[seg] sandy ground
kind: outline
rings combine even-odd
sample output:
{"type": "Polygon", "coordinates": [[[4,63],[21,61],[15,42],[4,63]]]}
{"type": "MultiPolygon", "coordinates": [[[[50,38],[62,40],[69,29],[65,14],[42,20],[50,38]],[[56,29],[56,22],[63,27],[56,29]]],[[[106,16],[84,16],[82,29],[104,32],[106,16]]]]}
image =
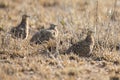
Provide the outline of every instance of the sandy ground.
{"type": "Polygon", "coordinates": [[[120,37],[119,39],[120,33],[119,24],[120,16],[120,0],[116,0],[116,4],[115,5],[115,0],[98,0],[98,3],[96,2],[97,0],[0,0],[0,80],[56,80],[119,80],[120,78],[120,58],[119,45],[120,37]],[[59,35],[58,42],[62,40],[63,44],[57,46],[58,48],[59,54],[57,57],[51,56],[50,55],[45,53],[43,55],[40,51],[42,47],[40,46],[42,45],[36,45],[32,46],[28,43],[33,34],[39,30],[42,26],[45,26],[45,28],[49,27],[50,23],[56,24],[58,25],[59,35]],[[86,29],[89,29],[87,28],[93,29],[95,32],[95,36],[94,36],[96,44],[99,41],[99,45],[95,44],[95,46],[93,52],[93,56],[89,57],[80,57],[74,54],[75,53],[67,54],[61,54],[71,45],[70,43],[70,39],[73,39],[73,41],[82,40],[86,35],[86,29]],[[21,21],[21,17],[24,13],[30,16],[29,21],[29,35],[27,40],[18,40],[11,38],[9,32],[11,28],[17,25],[21,21]]]}

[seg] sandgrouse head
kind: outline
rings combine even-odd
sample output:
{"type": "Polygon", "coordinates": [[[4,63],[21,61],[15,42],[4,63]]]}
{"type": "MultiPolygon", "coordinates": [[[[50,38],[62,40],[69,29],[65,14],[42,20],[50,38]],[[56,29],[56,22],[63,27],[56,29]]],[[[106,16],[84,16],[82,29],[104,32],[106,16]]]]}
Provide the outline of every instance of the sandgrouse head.
{"type": "Polygon", "coordinates": [[[87,35],[91,35],[95,32],[94,31],[89,29],[87,33],[87,35]]]}
{"type": "Polygon", "coordinates": [[[55,29],[57,25],[53,24],[50,24],[50,28],[48,29],[52,30],[56,30],[55,29]]]}
{"type": "Polygon", "coordinates": [[[31,17],[25,14],[23,16],[22,14],[22,19],[27,19],[25,18],[31,17]]]}

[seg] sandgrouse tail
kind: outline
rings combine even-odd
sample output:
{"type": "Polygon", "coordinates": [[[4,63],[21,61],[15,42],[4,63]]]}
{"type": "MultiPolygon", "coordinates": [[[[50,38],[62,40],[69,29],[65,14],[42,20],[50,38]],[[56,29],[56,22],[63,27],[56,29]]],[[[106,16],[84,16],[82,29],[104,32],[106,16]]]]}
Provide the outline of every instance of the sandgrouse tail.
{"type": "Polygon", "coordinates": [[[21,22],[18,26],[14,27],[10,30],[10,32],[13,38],[16,38],[27,39],[28,35],[28,23],[27,18],[30,16],[26,15],[23,15],[22,18],[21,22]]]}
{"type": "Polygon", "coordinates": [[[34,34],[30,41],[31,42],[37,44],[41,44],[42,42],[49,41],[51,39],[55,39],[57,37],[58,33],[56,25],[52,24],[49,25],[51,26],[47,29],[42,29],[38,32],[34,34]]]}
{"type": "Polygon", "coordinates": [[[80,41],[74,44],[70,47],[69,48],[66,52],[67,53],[73,52],[74,53],[80,56],[85,56],[83,57],[88,56],[92,53],[92,52],[94,44],[94,39],[92,33],[93,35],[93,31],[89,30],[87,33],[87,35],[85,39],[85,40],[80,41]]]}

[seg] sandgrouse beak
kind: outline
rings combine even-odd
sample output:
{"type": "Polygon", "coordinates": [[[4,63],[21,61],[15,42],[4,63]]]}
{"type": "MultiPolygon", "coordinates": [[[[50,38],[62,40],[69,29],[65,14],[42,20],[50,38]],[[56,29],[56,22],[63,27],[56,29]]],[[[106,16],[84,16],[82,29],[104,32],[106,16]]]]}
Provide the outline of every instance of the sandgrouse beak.
{"type": "Polygon", "coordinates": [[[31,17],[25,14],[21,17],[26,18],[31,17]]]}
{"type": "Polygon", "coordinates": [[[27,15],[26,15],[26,17],[31,17],[27,15]]]}

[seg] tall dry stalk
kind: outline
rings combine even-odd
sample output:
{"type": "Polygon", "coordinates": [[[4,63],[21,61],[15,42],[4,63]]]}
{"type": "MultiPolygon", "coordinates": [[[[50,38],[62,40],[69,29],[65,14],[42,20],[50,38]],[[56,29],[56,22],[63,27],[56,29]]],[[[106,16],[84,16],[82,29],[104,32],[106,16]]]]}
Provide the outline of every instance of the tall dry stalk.
{"type": "MultiPolygon", "coordinates": [[[[95,34],[96,46],[100,46],[98,44],[99,35],[98,37],[97,33],[98,35],[98,29],[97,31],[98,25],[97,27],[98,23],[98,8],[99,4],[98,6],[98,0],[96,0],[95,9],[95,11],[94,20],[95,18],[94,23],[95,34]]],[[[100,47],[98,47],[98,48],[99,48],[100,47]]]]}
{"type": "MultiPolygon", "coordinates": [[[[107,32],[106,31],[107,35],[106,35],[106,39],[105,40],[108,42],[109,42],[110,37],[112,37],[113,35],[111,35],[112,32],[115,32],[114,27],[111,26],[111,24],[114,24],[114,21],[116,21],[116,8],[117,8],[117,0],[115,0],[112,8],[112,10],[109,17],[109,21],[108,21],[107,27],[108,27],[107,32]],[[111,21],[113,21],[111,22],[111,21]],[[113,23],[112,23],[113,22],[113,23]]],[[[108,44],[109,44],[109,43],[108,44]]]]}
{"type": "Polygon", "coordinates": [[[112,21],[116,21],[116,12],[117,4],[117,0],[115,0],[112,10],[110,18],[112,21]]]}

